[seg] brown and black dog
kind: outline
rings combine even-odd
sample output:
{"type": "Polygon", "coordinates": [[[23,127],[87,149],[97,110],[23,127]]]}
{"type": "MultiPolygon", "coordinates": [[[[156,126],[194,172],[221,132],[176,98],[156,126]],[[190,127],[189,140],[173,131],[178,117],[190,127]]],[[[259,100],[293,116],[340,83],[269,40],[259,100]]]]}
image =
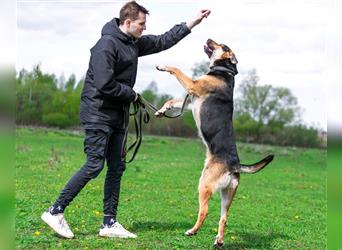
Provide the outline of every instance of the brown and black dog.
{"type": "MultiPolygon", "coordinates": [[[[192,112],[200,135],[207,149],[205,164],[199,182],[199,209],[197,221],[194,226],[184,233],[189,236],[195,235],[203,223],[208,211],[208,203],[212,194],[217,191],[221,191],[221,216],[219,222],[218,232],[215,242],[215,246],[223,246],[224,230],[229,209],[239,184],[240,173],[255,173],[259,171],[274,159],[272,154],[268,156],[259,162],[251,165],[246,165],[240,164],[237,152],[232,124],[234,77],[237,73],[237,60],[234,54],[230,48],[223,44],[218,44],[209,38],[203,49],[210,59],[210,70],[207,74],[202,76],[197,80],[193,80],[176,68],[167,66],[157,66],[157,70],[169,72],[174,75],[181,84],[192,97],[192,112]]],[[[161,117],[169,110],[181,107],[183,102],[182,100],[169,100],[164,104],[162,108],[155,113],[156,116],[161,117]]]]}

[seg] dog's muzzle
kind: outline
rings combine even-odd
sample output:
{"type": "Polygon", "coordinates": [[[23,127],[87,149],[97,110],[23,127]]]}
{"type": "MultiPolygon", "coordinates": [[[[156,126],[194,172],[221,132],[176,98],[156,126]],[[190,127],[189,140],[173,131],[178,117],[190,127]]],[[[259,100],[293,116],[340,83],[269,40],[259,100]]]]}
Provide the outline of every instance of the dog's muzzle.
{"type": "Polygon", "coordinates": [[[204,52],[208,55],[209,59],[212,55],[213,53],[213,51],[209,46],[205,45],[204,46],[204,52]]]}

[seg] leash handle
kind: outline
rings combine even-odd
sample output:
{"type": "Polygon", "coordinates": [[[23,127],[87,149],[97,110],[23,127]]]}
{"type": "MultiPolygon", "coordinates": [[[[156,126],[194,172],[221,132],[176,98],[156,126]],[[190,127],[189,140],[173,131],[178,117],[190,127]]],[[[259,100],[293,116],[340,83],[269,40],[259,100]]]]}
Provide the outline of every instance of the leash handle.
{"type": "Polygon", "coordinates": [[[142,142],[142,124],[143,122],[147,124],[149,122],[150,118],[149,114],[146,109],[145,105],[141,102],[140,95],[138,95],[138,97],[137,101],[133,103],[133,113],[129,113],[130,116],[133,116],[134,120],[134,124],[136,133],[136,138],[134,142],[126,149],[126,146],[128,134],[128,125],[125,132],[125,138],[123,142],[122,149],[122,159],[125,163],[129,163],[132,162],[137,154],[142,142]],[[132,151],[130,150],[134,150],[132,155],[130,159],[126,162],[126,157],[129,151],[132,151]]]}

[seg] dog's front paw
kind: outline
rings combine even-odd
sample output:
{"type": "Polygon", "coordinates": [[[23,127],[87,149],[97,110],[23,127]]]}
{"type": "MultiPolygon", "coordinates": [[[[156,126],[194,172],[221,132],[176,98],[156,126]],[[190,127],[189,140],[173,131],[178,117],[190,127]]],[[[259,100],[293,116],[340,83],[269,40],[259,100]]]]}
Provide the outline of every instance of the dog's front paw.
{"type": "Polygon", "coordinates": [[[166,111],[170,110],[172,106],[173,105],[169,102],[168,102],[166,103],[165,103],[163,107],[154,113],[155,116],[161,118],[159,117],[163,117],[166,111]]]}
{"type": "Polygon", "coordinates": [[[163,112],[159,110],[155,112],[154,115],[159,118],[163,117],[164,116],[164,112],[163,112]]]}
{"type": "Polygon", "coordinates": [[[156,69],[160,71],[167,71],[166,68],[166,66],[164,65],[156,65],[156,69]]]}

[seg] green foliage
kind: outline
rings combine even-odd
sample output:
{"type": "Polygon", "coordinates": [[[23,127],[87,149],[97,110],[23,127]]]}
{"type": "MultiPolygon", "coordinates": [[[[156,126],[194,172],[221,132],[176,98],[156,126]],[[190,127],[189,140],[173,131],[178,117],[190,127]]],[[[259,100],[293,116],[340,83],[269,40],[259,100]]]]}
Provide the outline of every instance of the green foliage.
{"type": "Polygon", "coordinates": [[[259,78],[255,70],[251,70],[242,81],[238,91],[238,96],[235,101],[236,105],[235,109],[234,124],[237,140],[248,142],[262,143],[276,145],[293,145],[305,147],[319,147],[323,146],[318,138],[318,133],[317,129],[309,128],[304,125],[298,123],[300,110],[295,97],[288,88],[280,87],[273,87],[270,85],[258,85],[259,78]]]}
{"type": "Polygon", "coordinates": [[[238,116],[234,120],[234,124],[235,132],[237,140],[247,142],[267,144],[274,145],[289,146],[293,145],[303,147],[322,147],[324,146],[319,139],[317,130],[313,128],[309,128],[304,125],[299,124],[295,125],[282,126],[282,127],[271,125],[264,125],[258,122],[251,117],[247,112],[243,114],[238,116]]]}
{"type": "Polygon", "coordinates": [[[249,142],[257,142],[258,140],[257,136],[259,135],[260,125],[260,124],[253,119],[250,115],[249,113],[244,113],[242,114],[237,116],[233,121],[234,128],[237,139],[242,141],[249,142]]]}
{"type": "Polygon", "coordinates": [[[61,113],[48,113],[50,114],[43,115],[43,116],[42,120],[45,125],[49,126],[62,128],[66,128],[71,125],[72,125],[67,114],[61,113]]]}
{"type": "Polygon", "coordinates": [[[38,65],[33,68],[32,72],[28,72],[24,70],[20,72],[16,82],[17,99],[16,112],[16,118],[17,123],[22,124],[41,124],[43,112],[43,107],[49,103],[54,93],[57,89],[55,84],[55,80],[56,80],[54,75],[44,74],[42,72],[39,65],[38,65]]]}
{"type": "Polygon", "coordinates": [[[141,94],[146,100],[154,105],[156,105],[158,101],[159,98],[157,92],[158,92],[157,83],[154,81],[152,81],[141,94]]]}
{"type": "MultiPolygon", "coordinates": [[[[65,215],[71,228],[75,234],[75,239],[71,240],[61,239],[40,219],[40,215],[53,203],[66,183],[78,168],[83,165],[85,158],[83,151],[83,134],[74,132],[46,129],[25,129],[19,128],[16,135],[15,208],[15,249],[193,249],[200,250],[211,249],[217,232],[218,220],[220,216],[220,196],[217,192],[210,200],[208,216],[198,234],[193,237],[184,236],[184,232],[193,226],[197,218],[198,204],[197,192],[198,180],[204,164],[205,148],[200,140],[168,137],[145,136],[140,150],[135,161],[128,165],[122,179],[122,184],[118,214],[118,219],[125,227],[138,235],[138,239],[108,239],[97,237],[102,220],[102,208],[103,184],[106,172],[106,167],[97,178],[89,182],[66,210],[65,215]]],[[[271,153],[276,155],[272,163],[259,173],[252,175],[241,175],[241,182],[230,210],[225,233],[225,249],[327,249],[326,238],[327,234],[326,221],[327,202],[326,191],[326,151],[317,149],[308,149],[288,147],[274,147],[262,145],[238,143],[239,156],[243,163],[252,163],[271,153]]]]}
{"type": "MultiPolygon", "coordinates": [[[[276,145],[293,145],[309,147],[317,147],[322,146],[318,140],[318,132],[313,128],[309,128],[297,122],[300,118],[299,113],[300,109],[295,98],[289,89],[281,87],[273,87],[269,85],[258,85],[259,79],[254,69],[243,79],[235,99],[234,125],[237,139],[246,142],[266,143],[276,145]]],[[[43,73],[39,64],[30,71],[22,70],[16,75],[16,124],[53,126],[62,128],[78,126],[80,123],[79,112],[80,98],[84,82],[82,78],[78,83],[74,74],[66,79],[63,75],[57,78],[54,74],[43,73]]],[[[177,119],[157,118],[153,115],[154,111],[149,110],[151,118],[150,123],[144,127],[144,133],[148,134],[193,137],[197,136],[197,129],[191,113],[186,111],[183,116],[177,119]]],[[[171,95],[163,93],[158,93],[158,87],[156,81],[152,81],[141,94],[147,101],[159,108],[168,100],[173,99],[171,95]]],[[[193,78],[197,78],[201,75],[208,73],[209,63],[204,61],[194,65],[193,72],[193,78]]],[[[129,129],[134,132],[133,124],[131,121],[129,129]]]]}
{"type": "Polygon", "coordinates": [[[286,145],[296,145],[306,147],[320,147],[321,143],[317,135],[317,130],[313,128],[307,128],[306,126],[302,125],[295,125],[291,126],[288,126],[278,131],[279,137],[277,140],[280,140],[280,143],[274,142],[271,144],[286,145]]]}
{"type": "Polygon", "coordinates": [[[195,63],[194,67],[192,69],[193,73],[192,77],[193,79],[197,79],[201,76],[208,73],[209,69],[209,61],[203,61],[199,63],[195,63]]]}
{"type": "Polygon", "coordinates": [[[36,65],[31,72],[24,70],[20,71],[16,80],[16,123],[19,124],[42,125],[63,127],[68,126],[77,126],[79,123],[79,112],[80,96],[83,83],[82,79],[77,85],[75,75],[71,75],[69,79],[65,82],[63,76],[58,79],[52,74],[46,74],[41,71],[40,65],[36,65]]]}
{"type": "Polygon", "coordinates": [[[273,127],[281,127],[293,123],[299,115],[299,109],[296,97],[292,95],[291,91],[287,88],[281,87],[273,87],[270,85],[266,85],[258,86],[259,77],[257,75],[255,70],[251,70],[245,78],[243,79],[239,88],[240,98],[236,100],[236,112],[239,114],[248,114],[261,125],[265,125],[273,127]]]}

